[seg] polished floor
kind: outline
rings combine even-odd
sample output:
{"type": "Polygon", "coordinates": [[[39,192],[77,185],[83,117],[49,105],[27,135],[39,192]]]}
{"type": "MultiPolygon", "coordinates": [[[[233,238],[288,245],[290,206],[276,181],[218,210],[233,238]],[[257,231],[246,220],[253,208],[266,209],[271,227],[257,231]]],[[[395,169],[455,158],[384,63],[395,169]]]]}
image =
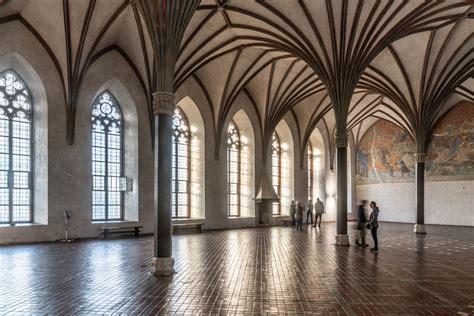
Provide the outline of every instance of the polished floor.
{"type": "Polygon", "coordinates": [[[376,255],[367,248],[334,246],[334,224],[324,224],[321,230],[310,229],[299,232],[289,227],[282,227],[205,232],[201,234],[173,236],[177,273],[171,278],[157,279],[148,272],[152,251],[153,237],[81,241],[68,244],[49,243],[0,247],[0,314],[157,314],[252,314],[302,313],[328,315],[471,315],[474,310],[474,228],[428,227],[429,235],[417,236],[412,233],[412,225],[382,223],[380,229],[380,252],[376,255]]]}

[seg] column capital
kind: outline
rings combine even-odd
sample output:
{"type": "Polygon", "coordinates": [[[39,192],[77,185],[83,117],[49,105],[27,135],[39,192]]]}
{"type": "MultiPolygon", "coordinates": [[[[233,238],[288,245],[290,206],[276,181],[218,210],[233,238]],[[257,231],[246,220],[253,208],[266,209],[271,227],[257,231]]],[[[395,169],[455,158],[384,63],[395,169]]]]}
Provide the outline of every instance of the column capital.
{"type": "Polygon", "coordinates": [[[426,153],[417,153],[415,154],[416,162],[417,163],[425,163],[426,153]]]}
{"type": "Polygon", "coordinates": [[[335,147],[339,148],[344,147],[342,148],[348,147],[348,135],[346,134],[337,134],[337,132],[334,138],[334,143],[335,147]]]}
{"type": "Polygon", "coordinates": [[[158,91],[153,93],[153,114],[156,115],[168,115],[173,116],[176,105],[175,107],[175,94],[170,92],[160,91],[158,91]]]}

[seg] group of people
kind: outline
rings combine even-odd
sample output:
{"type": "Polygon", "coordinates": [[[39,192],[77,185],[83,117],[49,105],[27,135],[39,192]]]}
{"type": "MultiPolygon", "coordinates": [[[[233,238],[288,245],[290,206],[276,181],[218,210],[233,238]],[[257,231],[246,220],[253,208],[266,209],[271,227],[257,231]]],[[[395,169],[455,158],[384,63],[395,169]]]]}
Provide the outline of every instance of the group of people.
{"type": "MultiPolygon", "coordinates": [[[[310,224],[314,227],[318,226],[320,229],[321,225],[322,215],[325,211],[324,209],[324,205],[318,197],[317,200],[314,204],[315,221],[313,226],[313,204],[311,200],[309,200],[306,209],[306,225],[310,224]],[[318,217],[319,219],[319,225],[318,222],[318,217]]],[[[301,201],[295,202],[293,199],[290,206],[290,214],[292,218],[292,226],[296,226],[296,230],[303,230],[302,225],[303,227],[303,219],[304,213],[303,208],[303,204],[301,201]]]]}
{"type": "Polygon", "coordinates": [[[357,239],[356,242],[357,246],[366,247],[369,245],[366,242],[366,229],[369,229],[373,238],[374,246],[371,250],[373,252],[378,252],[378,245],[377,230],[379,226],[378,215],[380,211],[377,206],[375,201],[370,201],[370,207],[372,211],[370,215],[369,220],[367,220],[365,215],[365,211],[367,200],[362,200],[358,208],[358,221],[357,228],[359,231],[358,241],[357,239]]]}
{"type": "MultiPolygon", "coordinates": [[[[377,230],[379,226],[378,215],[380,211],[375,201],[370,201],[370,207],[372,210],[368,220],[366,219],[365,210],[368,200],[362,200],[358,208],[358,218],[357,229],[359,230],[359,234],[356,243],[358,246],[367,247],[366,238],[366,229],[370,229],[374,244],[374,248],[369,249],[373,252],[378,252],[378,245],[377,230]]],[[[314,209],[311,199],[306,206],[306,225],[311,224],[313,228],[317,226],[321,229],[321,224],[322,216],[325,212],[324,204],[323,204],[318,197],[317,200],[314,204],[314,209]],[[313,224],[313,208],[314,210],[315,217],[314,226],[313,224]]],[[[303,230],[303,215],[304,217],[303,204],[300,200],[296,202],[293,199],[290,206],[290,213],[292,220],[292,226],[296,226],[296,230],[303,230]]]]}

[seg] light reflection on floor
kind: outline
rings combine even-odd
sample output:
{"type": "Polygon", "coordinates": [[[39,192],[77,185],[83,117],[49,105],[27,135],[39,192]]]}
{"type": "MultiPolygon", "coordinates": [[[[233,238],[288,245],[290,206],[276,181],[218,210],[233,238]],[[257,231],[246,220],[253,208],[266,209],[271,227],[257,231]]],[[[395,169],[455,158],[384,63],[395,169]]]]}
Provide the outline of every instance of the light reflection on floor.
{"type": "Polygon", "coordinates": [[[412,225],[382,223],[380,230],[380,251],[377,255],[364,248],[334,246],[334,224],[324,224],[322,230],[311,229],[300,232],[288,227],[282,227],[206,232],[202,234],[174,236],[174,253],[177,273],[171,278],[157,279],[148,272],[152,251],[153,237],[135,239],[92,240],[63,244],[51,243],[0,247],[0,313],[70,314],[121,313],[206,313],[238,314],[245,313],[319,313],[324,315],[335,314],[455,314],[459,311],[469,313],[474,302],[474,228],[458,227],[429,227],[426,237],[412,234],[412,225]]]}

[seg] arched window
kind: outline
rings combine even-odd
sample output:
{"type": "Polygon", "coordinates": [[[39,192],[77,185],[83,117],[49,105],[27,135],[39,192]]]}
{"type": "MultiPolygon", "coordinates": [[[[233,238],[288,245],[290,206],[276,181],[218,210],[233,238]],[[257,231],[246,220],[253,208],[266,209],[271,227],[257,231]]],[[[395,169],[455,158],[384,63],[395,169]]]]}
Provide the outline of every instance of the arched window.
{"type": "Polygon", "coordinates": [[[176,107],[173,118],[173,132],[172,163],[172,216],[175,218],[190,218],[190,134],[190,128],[186,117],[179,107],[176,107]]]}
{"type": "MultiPolygon", "coordinates": [[[[282,165],[281,158],[281,145],[280,140],[278,135],[275,131],[272,136],[272,183],[275,191],[279,198],[281,195],[281,169],[282,165]]],[[[273,215],[281,215],[281,203],[277,202],[273,202],[272,211],[273,215]]]]}
{"type": "Polygon", "coordinates": [[[307,161],[308,181],[308,201],[313,201],[313,193],[314,173],[314,169],[313,152],[311,143],[308,143],[307,152],[307,161]]]}
{"type": "Polygon", "coordinates": [[[11,69],[0,74],[0,223],[6,223],[10,224],[32,222],[33,218],[32,198],[32,150],[32,102],[30,94],[26,85],[20,77],[11,69]]]}
{"type": "Polygon", "coordinates": [[[240,133],[234,121],[231,121],[227,133],[227,169],[228,191],[228,213],[229,217],[236,217],[240,216],[241,206],[240,188],[241,184],[240,168],[241,150],[240,133]]]}
{"type": "Polygon", "coordinates": [[[123,220],[123,197],[124,185],[123,170],[123,131],[122,114],[119,106],[117,102],[110,92],[106,91],[97,97],[93,104],[91,113],[92,127],[92,175],[93,179],[92,190],[92,221],[111,220],[123,220]]]}

